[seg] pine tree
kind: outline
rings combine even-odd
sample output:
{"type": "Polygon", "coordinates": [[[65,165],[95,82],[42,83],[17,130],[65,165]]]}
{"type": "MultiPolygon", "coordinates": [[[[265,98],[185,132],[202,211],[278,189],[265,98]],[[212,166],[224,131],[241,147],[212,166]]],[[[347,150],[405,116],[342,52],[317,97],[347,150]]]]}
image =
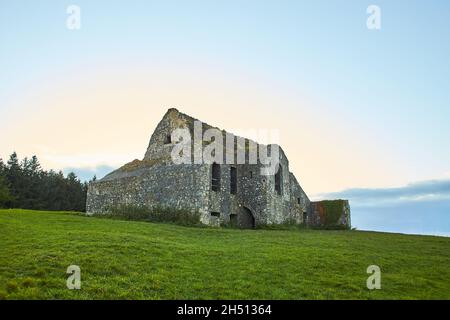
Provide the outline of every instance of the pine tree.
{"type": "MultiPolygon", "coordinates": [[[[0,208],[10,207],[11,203],[13,199],[10,193],[10,191],[6,180],[4,176],[3,175],[3,170],[4,169],[0,168],[0,208]]],[[[3,166],[3,163],[1,163],[0,166],[3,166]]]]}
{"type": "Polygon", "coordinates": [[[69,173],[66,178],[60,170],[57,174],[54,170],[46,171],[43,170],[36,156],[29,158],[25,157],[21,162],[15,152],[10,157],[6,166],[0,158],[0,174],[3,178],[0,185],[0,205],[4,206],[29,209],[50,210],[85,211],[86,198],[87,194],[87,183],[82,183],[74,173],[69,173]]]}
{"type": "Polygon", "coordinates": [[[13,152],[7,162],[5,173],[5,177],[9,186],[10,193],[13,198],[11,205],[13,207],[18,207],[23,208],[22,197],[23,193],[22,190],[23,180],[23,176],[21,168],[18,157],[16,152],[13,152]]]}

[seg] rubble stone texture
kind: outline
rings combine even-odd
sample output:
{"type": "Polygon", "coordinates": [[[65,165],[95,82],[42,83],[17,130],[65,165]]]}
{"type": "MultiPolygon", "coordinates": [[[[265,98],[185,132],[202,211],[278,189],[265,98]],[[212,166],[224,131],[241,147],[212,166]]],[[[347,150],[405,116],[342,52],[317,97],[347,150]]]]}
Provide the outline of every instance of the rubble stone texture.
{"type": "MultiPolygon", "coordinates": [[[[281,147],[279,148],[281,172],[280,177],[280,193],[275,188],[275,175],[261,175],[261,164],[258,157],[258,164],[249,164],[247,151],[245,164],[218,164],[220,177],[218,190],[212,189],[212,164],[173,164],[171,153],[175,143],[170,138],[174,129],[187,128],[194,140],[194,123],[195,119],[172,108],[167,111],[152,135],[143,160],[135,160],[110,173],[100,180],[90,183],[87,198],[87,210],[88,214],[109,212],[115,207],[124,205],[137,206],[145,206],[149,208],[168,208],[184,210],[194,213],[200,213],[201,223],[216,226],[228,224],[244,228],[253,228],[259,225],[281,224],[286,223],[321,225],[325,223],[326,210],[317,202],[312,203],[289,168],[289,162],[281,147]],[[231,190],[231,167],[236,168],[236,193],[231,190]]],[[[350,227],[350,209],[347,201],[337,223],[343,226],[350,227]]],[[[245,150],[262,146],[253,141],[246,139],[245,150]]],[[[203,123],[203,132],[213,127],[203,123]]],[[[226,132],[221,130],[224,140],[224,149],[226,132]]],[[[194,153],[193,140],[190,149],[194,153]]],[[[238,146],[235,139],[235,151],[238,146]]],[[[226,150],[223,154],[225,163],[226,150]]],[[[209,142],[203,142],[204,147],[209,142]]],[[[236,151],[234,161],[236,163],[236,151]]]]}

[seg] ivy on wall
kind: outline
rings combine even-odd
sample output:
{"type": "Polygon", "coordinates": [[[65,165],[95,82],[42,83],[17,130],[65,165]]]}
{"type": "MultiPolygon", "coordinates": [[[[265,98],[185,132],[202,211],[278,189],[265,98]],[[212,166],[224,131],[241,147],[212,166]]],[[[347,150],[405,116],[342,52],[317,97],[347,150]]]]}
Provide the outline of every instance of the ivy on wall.
{"type": "Polygon", "coordinates": [[[346,214],[345,206],[347,202],[344,200],[324,200],[315,203],[316,209],[316,213],[319,217],[320,225],[325,226],[339,226],[339,221],[343,214],[346,214]]]}
{"type": "Polygon", "coordinates": [[[324,208],[325,220],[325,224],[328,225],[334,225],[338,224],[338,221],[344,212],[344,200],[323,200],[322,204],[324,208]]]}

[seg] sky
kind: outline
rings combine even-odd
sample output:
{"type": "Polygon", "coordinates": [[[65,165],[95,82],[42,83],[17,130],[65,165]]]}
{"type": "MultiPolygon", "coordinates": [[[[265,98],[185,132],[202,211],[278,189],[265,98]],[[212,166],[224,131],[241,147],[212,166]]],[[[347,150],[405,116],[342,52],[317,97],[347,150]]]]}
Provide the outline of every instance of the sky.
{"type": "Polygon", "coordinates": [[[279,130],[280,142],[290,161],[290,169],[311,198],[345,197],[350,199],[353,225],[359,229],[399,232],[450,235],[450,191],[445,187],[450,180],[450,40],[450,3],[446,1],[349,1],[325,0],[307,1],[116,1],[0,0],[0,158],[6,159],[14,150],[22,157],[37,154],[44,168],[76,172],[81,178],[100,177],[129,161],[142,158],[152,132],[167,109],[171,107],[226,130],[269,129],[279,130]],[[77,5],[80,9],[80,29],[72,30],[67,27],[68,5],[77,5]],[[369,5],[380,7],[380,29],[368,29],[367,24],[369,5]],[[413,187],[433,185],[405,196],[413,187]]]}

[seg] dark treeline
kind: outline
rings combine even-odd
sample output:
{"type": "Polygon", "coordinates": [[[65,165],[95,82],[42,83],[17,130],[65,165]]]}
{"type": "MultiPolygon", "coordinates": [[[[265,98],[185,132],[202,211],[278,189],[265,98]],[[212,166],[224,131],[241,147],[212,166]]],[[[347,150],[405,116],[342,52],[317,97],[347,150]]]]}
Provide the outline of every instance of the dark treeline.
{"type": "Polygon", "coordinates": [[[6,163],[0,158],[0,207],[7,208],[16,208],[40,210],[83,211],[85,211],[86,205],[87,183],[80,181],[74,173],[70,173],[65,177],[61,171],[57,172],[52,170],[48,171],[43,170],[36,156],[19,160],[17,154],[14,152],[6,163]]]}

